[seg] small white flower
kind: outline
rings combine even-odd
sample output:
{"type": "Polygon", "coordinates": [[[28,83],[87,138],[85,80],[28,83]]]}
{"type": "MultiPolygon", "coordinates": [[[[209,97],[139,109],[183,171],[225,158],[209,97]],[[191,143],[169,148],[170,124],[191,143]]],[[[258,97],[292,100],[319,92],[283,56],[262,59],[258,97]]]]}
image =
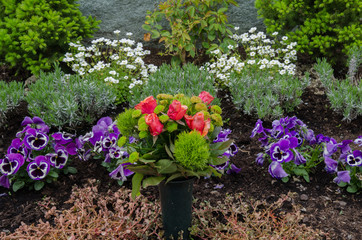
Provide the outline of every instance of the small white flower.
{"type": "Polygon", "coordinates": [[[126,81],[129,77],[128,76],[124,76],[124,78],[126,81]]]}
{"type": "Polygon", "coordinates": [[[248,64],[252,65],[255,64],[255,60],[248,60],[247,63],[248,64]]]}
{"type": "Polygon", "coordinates": [[[120,32],[120,30],[116,30],[112,33],[117,34],[121,33],[120,32]]]}
{"type": "Polygon", "coordinates": [[[288,40],[288,37],[287,36],[283,36],[282,39],[284,41],[288,40]]]}
{"type": "Polygon", "coordinates": [[[127,31],[126,36],[132,36],[134,34],[130,32],[128,32],[127,31]]]}
{"type": "Polygon", "coordinates": [[[114,75],[118,74],[117,73],[117,72],[113,70],[109,72],[109,74],[114,75]]]}
{"type": "Polygon", "coordinates": [[[236,31],[239,30],[239,27],[234,27],[235,32],[236,31]]]}
{"type": "Polygon", "coordinates": [[[279,70],[279,72],[282,76],[283,75],[286,73],[286,70],[282,69],[283,70],[279,70]]]}
{"type": "Polygon", "coordinates": [[[252,27],[249,31],[249,33],[253,33],[258,29],[256,27],[252,27]]]}
{"type": "Polygon", "coordinates": [[[228,45],[228,49],[232,50],[234,47],[232,45],[228,45]]]}
{"type": "Polygon", "coordinates": [[[273,31],[272,36],[274,36],[278,35],[278,32],[274,32],[273,31]]]}
{"type": "Polygon", "coordinates": [[[256,53],[254,52],[250,52],[250,56],[255,56],[256,53]]]}

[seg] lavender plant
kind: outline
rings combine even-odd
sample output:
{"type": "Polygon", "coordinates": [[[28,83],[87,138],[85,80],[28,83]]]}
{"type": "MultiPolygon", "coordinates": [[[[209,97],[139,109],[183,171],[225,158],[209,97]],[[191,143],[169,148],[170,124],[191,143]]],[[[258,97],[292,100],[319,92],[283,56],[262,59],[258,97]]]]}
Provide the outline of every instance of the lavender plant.
{"type": "MultiPolygon", "coordinates": [[[[335,111],[343,114],[343,120],[351,121],[359,116],[362,116],[362,82],[360,79],[359,81],[353,78],[349,78],[340,81],[333,78],[333,70],[330,64],[324,59],[318,59],[314,67],[321,81],[326,89],[327,96],[331,104],[331,106],[335,111]]],[[[350,63],[352,64],[354,60],[352,59],[350,63]]]]}
{"type": "Polygon", "coordinates": [[[20,101],[23,100],[24,96],[24,89],[23,84],[18,82],[14,81],[7,83],[3,81],[0,81],[0,123],[3,123],[6,119],[6,113],[12,109],[19,105],[20,101]]]}
{"type": "Polygon", "coordinates": [[[39,117],[30,118],[26,116],[21,125],[24,126],[23,130],[17,133],[11,144],[8,148],[4,158],[0,159],[0,185],[9,189],[12,184],[12,190],[15,192],[27,185],[31,189],[40,190],[46,182],[50,183],[57,180],[60,172],[67,174],[77,172],[76,168],[68,166],[70,160],[70,156],[75,155],[77,151],[76,145],[73,139],[74,136],[63,132],[57,132],[53,134],[49,135],[49,126],[39,117]]]}
{"type": "MultiPolygon", "coordinates": [[[[228,86],[229,80],[232,73],[253,72],[260,70],[268,72],[272,76],[276,73],[283,75],[287,75],[294,76],[296,67],[294,63],[297,60],[295,46],[296,46],[296,42],[288,43],[288,38],[284,35],[279,42],[277,37],[278,33],[276,32],[272,34],[273,39],[269,39],[263,32],[256,33],[257,28],[253,27],[246,33],[239,35],[235,33],[230,37],[236,42],[236,45],[229,45],[228,47],[230,51],[228,53],[224,54],[218,49],[211,51],[212,59],[202,67],[213,74],[218,83],[222,86],[228,86]],[[245,52],[241,53],[238,46],[242,46],[245,52]]],[[[240,28],[236,27],[236,31],[240,28]]]]}
{"type": "MultiPolygon", "coordinates": [[[[66,53],[62,61],[68,64],[76,74],[86,79],[90,76],[103,80],[117,90],[117,101],[122,102],[129,101],[132,97],[132,88],[142,88],[143,84],[148,80],[149,74],[156,71],[157,67],[152,64],[146,65],[142,58],[146,55],[150,54],[150,50],[144,50],[142,43],[137,43],[129,38],[125,38],[114,40],[104,38],[100,38],[92,41],[92,46],[86,47],[79,42],[75,43],[70,43],[70,52],[66,53]]],[[[119,37],[120,30],[117,30],[113,32],[119,37]]],[[[127,33],[126,36],[132,36],[132,33],[127,33]]]]}
{"type": "Polygon", "coordinates": [[[61,128],[66,125],[70,127],[74,127],[84,122],[91,123],[95,121],[103,112],[112,107],[116,100],[116,93],[114,88],[103,82],[93,77],[89,76],[85,79],[81,79],[79,75],[73,75],[67,76],[62,72],[58,66],[55,66],[55,71],[52,73],[41,73],[39,80],[29,86],[29,91],[26,97],[28,105],[29,112],[35,116],[40,116],[47,124],[61,128]]]}
{"type": "Polygon", "coordinates": [[[273,75],[266,71],[258,70],[254,72],[248,71],[243,71],[239,73],[232,73],[229,79],[229,83],[228,84],[234,105],[237,109],[242,110],[245,114],[252,115],[256,114],[260,119],[273,118],[277,118],[283,116],[286,112],[290,112],[302,102],[301,97],[303,90],[309,85],[309,75],[307,72],[304,77],[300,79],[292,75],[283,74],[282,76],[279,72],[273,75]]]}

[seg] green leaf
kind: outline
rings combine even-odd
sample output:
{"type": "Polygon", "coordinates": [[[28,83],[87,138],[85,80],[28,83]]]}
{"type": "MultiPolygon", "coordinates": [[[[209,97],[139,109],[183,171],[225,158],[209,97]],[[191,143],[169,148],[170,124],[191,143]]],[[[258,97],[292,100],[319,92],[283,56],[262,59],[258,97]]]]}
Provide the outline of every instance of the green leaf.
{"type": "Polygon", "coordinates": [[[305,181],[309,183],[310,181],[309,175],[303,175],[303,177],[305,180],[305,181]]]}
{"type": "Polygon", "coordinates": [[[209,43],[207,42],[202,42],[202,46],[207,49],[210,47],[209,43]]]}
{"type": "Polygon", "coordinates": [[[182,178],[184,176],[180,173],[176,173],[172,175],[166,180],[166,183],[168,183],[168,182],[178,178],[182,178]]]}
{"type": "Polygon", "coordinates": [[[161,174],[169,174],[173,173],[177,171],[177,165],[172,161],[168,159],[162,159],[158,161],[157,160],[156,164],[155,164],[157,168],[160,168],[156,171],[161,174]]]}
{"type": "Polygon", "coordinates": [[[68,167],[68,172],[72,174],[76,174],[77,173],[77,169],[73,167],[68,167]]]}
{"type": "Polygon", "coordinates": [[[155,186],[157,185],[167,177],[163,176],[158,176],[156,177],[149,177],[143,180],[142,186],[143,188],[147,188],[149,186],[155,186]]]}
{"type": "Polygon", "coordinates": [[[210,159],[209,163],[212,165],[219,165],[223,164],[229,160],[229,158],[225,156],[221,156],[223,157],[215,157],[211,159],[210,159]]]}
{"type": "Polygon", "coordinates": [[[151,30],[152,36],[152,38],[159,38],[160,37],[160,33],[156,30],[151,30]]]}
{"type": "Polygon", "coordinates": [[[139,161],[145,163],[145,164],[150,163],[156,162],[156,160],[152,159],[146,159],[140,158],[139,161]]]}
{"type": "Polygon", "coordinates": [[[287,183],[289,181],[289,177],[285,177],[281,179],[283,181],[281,182],[287,183]]]}
{"type": "Polygon", "coordinates": [[[128,165],[127,168],[128,169],[131,171],[142,174],[147,175],[157,175],[157,171],[153,168],[147,165],[128,165]]]}
{"type": "Polygon", "coordinates": [[[296,168],[294,169],[293,170],[293,171],[296,175],[301,176],[307,176],[308,174],[308,172],[303,168],[296,168]]]}
{"type": "Polygon", "coordinates": [[[132,178],[132,199],[134,200],[136,197],[137,196],[141,195],[140,194],[141,183],[144,176],[143,174],[139,173],[135,173],[133,177],[132,178]]]}
{"type": "Polygon", "coordinates": [[[38,191],[42,189],[44,187],[45,183],[41,181],[36,181],[34,184],[34,188],[37,192],[38,191]]]}
{"type": "Polygon", "coordinates": [[[167,144],[164,145],[165,147],[166,152],[170,158],[174,160],[173,154],[172,153],[167,145],[167,144]]]}
{"type": "Polygon", "coordinates": [[[13,191],[15,192],[24,187],[25,186],[25,182],[20,180],[19,180],[15,182],[12,186],[13,191]]]}
{"type": "Polygon", "coordinates": [[[344,187],[348,185],[346,182],[341,181],[338,185],[340,187],[344,187]]]}
{"type": "Polygon", "coordinates": [[[58,178],[59,176],[57,172],[51,171],[48,173],[48,176],[50,176],[54,178],[58,178]]]}
{"type": "Polygon", "coordinates": [[[150,32],[151,30],[151,26],[147,24],[143,24],[142,27],[143,29],[150,32]]]}
{"type": "Polygon", "coordinates": [[[358,189],[355,185],[351,185],[347,187],[347,192],[351,193],[355,193],[359,190],[358,189]]]}

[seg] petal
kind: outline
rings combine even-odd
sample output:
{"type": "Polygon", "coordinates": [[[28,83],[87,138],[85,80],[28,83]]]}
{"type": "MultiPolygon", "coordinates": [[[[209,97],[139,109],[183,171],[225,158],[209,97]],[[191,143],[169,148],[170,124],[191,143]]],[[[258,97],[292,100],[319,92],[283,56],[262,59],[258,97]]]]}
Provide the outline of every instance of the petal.
{"type": "Polygon", "coordinates": [[[288,175],[284,170],[281,165],[280,163],[274,161],[269,165],[269,169],[268,170],[272,177],[275,178],[280,179],[284,177],[287,177],[288,175]]]}

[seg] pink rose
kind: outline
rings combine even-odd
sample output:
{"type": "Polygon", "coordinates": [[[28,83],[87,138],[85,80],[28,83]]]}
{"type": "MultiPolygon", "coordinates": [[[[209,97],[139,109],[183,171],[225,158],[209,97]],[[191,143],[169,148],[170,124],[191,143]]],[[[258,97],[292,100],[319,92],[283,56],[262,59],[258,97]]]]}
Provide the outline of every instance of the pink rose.
{"type": "Polygon", "coordinates": [[[213,101],[214,97],[209,93],[205,91],[202,91],[199,95],[199,96],[203,102],[207,104],[208,105],[213,101]]]}
{"type": "Polygon", "coordinates": [[[204,113],[202,112],[198,112],[193,116],[189,116],[185,114],[185,118],[186,122],[190,129],[199,131],[202,136],[206,136],[210,128],[210,124],[211,120],[210,119],[204,120],[204,113]]]}
{"type": "Polygon", "coordinates": [[[155,136],[159,135],[162,131],[164,126],[163,125],[160,121],[158,117],[155,113],[151,113],[151,114],[145,116],[145,121],[148,126],[149,126],[150,132],[152,136],[155,136]]]}
{"type": "Polygon", "coordinates": [[[157,105],[157,101],[152,97],[154,96],[150,96],[146,98],[134,107],[137,109],[141,110],[142,114],[149,114],[153,113],[157,105]]]}
{"type": "Polygon", "coordinates": [[[170,118],[171,119],[176,121],[182,119],[184,116],[188,108],[186,105],[181,105],[181,103],[177,100],[173,100],[173,101],[170,105],[167,114],[170,118]]]}

